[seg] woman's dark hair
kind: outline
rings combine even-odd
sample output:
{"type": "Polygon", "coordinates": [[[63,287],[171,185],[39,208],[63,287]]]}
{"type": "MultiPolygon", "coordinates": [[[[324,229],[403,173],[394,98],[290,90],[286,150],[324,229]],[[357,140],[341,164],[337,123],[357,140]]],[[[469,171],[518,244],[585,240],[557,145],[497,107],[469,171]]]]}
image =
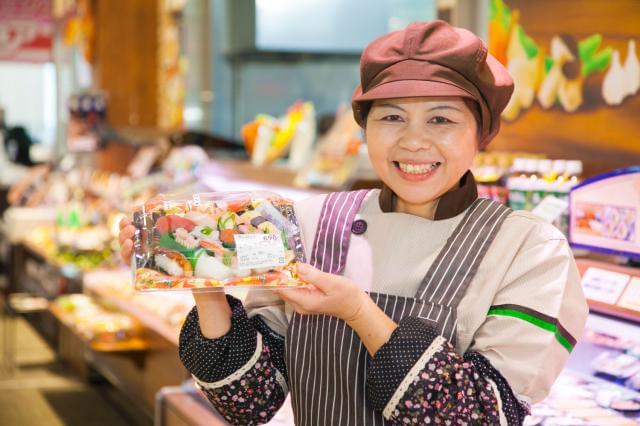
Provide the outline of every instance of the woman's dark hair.
{"type": "Polygon", "coordinates": [[[463,98],[464,102],[473,115],[475,119],[477,127],[477,134],[478,140],[479,142],[482,134],[482,117],[479,104],[475,100],[467,98],[463,98]]]}

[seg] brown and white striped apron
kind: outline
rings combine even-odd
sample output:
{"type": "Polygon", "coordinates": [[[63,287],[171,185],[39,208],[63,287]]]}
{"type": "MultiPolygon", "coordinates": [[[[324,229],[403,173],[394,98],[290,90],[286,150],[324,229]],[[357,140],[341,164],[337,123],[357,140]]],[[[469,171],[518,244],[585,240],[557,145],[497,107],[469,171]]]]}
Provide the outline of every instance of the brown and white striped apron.
{"type": "MultiPolygon", "coordinates": [[[[293,410],[296,425],[381,425],[388,424],[380,411],[373,410],[366,401],[365,384],[369,355],[356,333],[341,320],[334,317],[321,315],[302,315],[294,313],[287,332],[285,360],[287,365],[293,410]]],[[[371,292],[370,296],[383,311],[396,322],[407,316],[417,316],[433,323],[433,327],[453,344],[456,344],[457,307],[492,241],[510,210],[498,203],[485,199],[477,199],[467,210],[465,216],[449,238],[427,273],[415,297],[411,298],[371,292]]],[[[326,272],[341,275],[345,266],[353,223],[368,190],[329,194],[325,200],[318,224],[310,264],[326,272]]]]}

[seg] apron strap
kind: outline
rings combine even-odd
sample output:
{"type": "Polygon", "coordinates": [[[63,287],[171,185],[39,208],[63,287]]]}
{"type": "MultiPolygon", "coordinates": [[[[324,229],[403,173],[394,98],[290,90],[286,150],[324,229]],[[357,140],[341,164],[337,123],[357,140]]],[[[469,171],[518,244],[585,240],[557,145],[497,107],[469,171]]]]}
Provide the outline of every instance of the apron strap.
{"type": "Polygon", "coordinates": [[[345,267],[350,240],[351,229],[355,218],[365,197],[371,190],[365,189],[356,191],[331,193],[325,198],[318,223],[310,261],[311,265],[325,272],[336,274],[342,273],[345,267]]]}
{"type": "Polygon", "coordinates": [[[478,198],[468,209],[463,219],[450,236],[427,273],[417,293],[415,298],[428,300],[429,302],[456,308],[459,302],[476,273],[488,249],[504,221],[512,210],[497,202],[488,199],[478,198]]]}

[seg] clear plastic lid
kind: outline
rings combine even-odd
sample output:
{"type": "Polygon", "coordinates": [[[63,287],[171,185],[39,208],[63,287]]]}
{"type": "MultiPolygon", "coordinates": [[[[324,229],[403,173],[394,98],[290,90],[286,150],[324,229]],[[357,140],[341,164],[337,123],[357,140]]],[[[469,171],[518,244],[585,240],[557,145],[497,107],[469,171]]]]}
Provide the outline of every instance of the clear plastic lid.
{"type": "Polygon", "coordinates": [[[140,290],[208,289],[213,290],[229,287],[276,288],[305,287],[304,283],[297,279],[296,266],[298,262],[305,262],[305,255],[297,220],[293,208],[293,202],[270,192],[196,193],[190,198],[177,198],[169,196],[160,196],[134,210],[133,223],[135,228],[133,265],[135,278],[135,289],[140,290]]]}

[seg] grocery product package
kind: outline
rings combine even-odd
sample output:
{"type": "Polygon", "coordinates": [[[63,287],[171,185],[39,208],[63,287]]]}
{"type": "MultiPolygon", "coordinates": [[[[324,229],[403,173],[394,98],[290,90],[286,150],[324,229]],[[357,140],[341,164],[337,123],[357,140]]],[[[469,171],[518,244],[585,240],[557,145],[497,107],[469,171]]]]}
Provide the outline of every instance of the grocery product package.
{"type": "Polygon", "coordinates": [[[135,209],[132,217],[135,229],[133,263],[136,290],[210,289],[219,290],[226,287],[277,288],[295,288],[307,285],[297,279],[296,264],[305,261],[304,250],[292,201],[269,192],[197,193],[189,198],[160,196],[135,209]]]}

